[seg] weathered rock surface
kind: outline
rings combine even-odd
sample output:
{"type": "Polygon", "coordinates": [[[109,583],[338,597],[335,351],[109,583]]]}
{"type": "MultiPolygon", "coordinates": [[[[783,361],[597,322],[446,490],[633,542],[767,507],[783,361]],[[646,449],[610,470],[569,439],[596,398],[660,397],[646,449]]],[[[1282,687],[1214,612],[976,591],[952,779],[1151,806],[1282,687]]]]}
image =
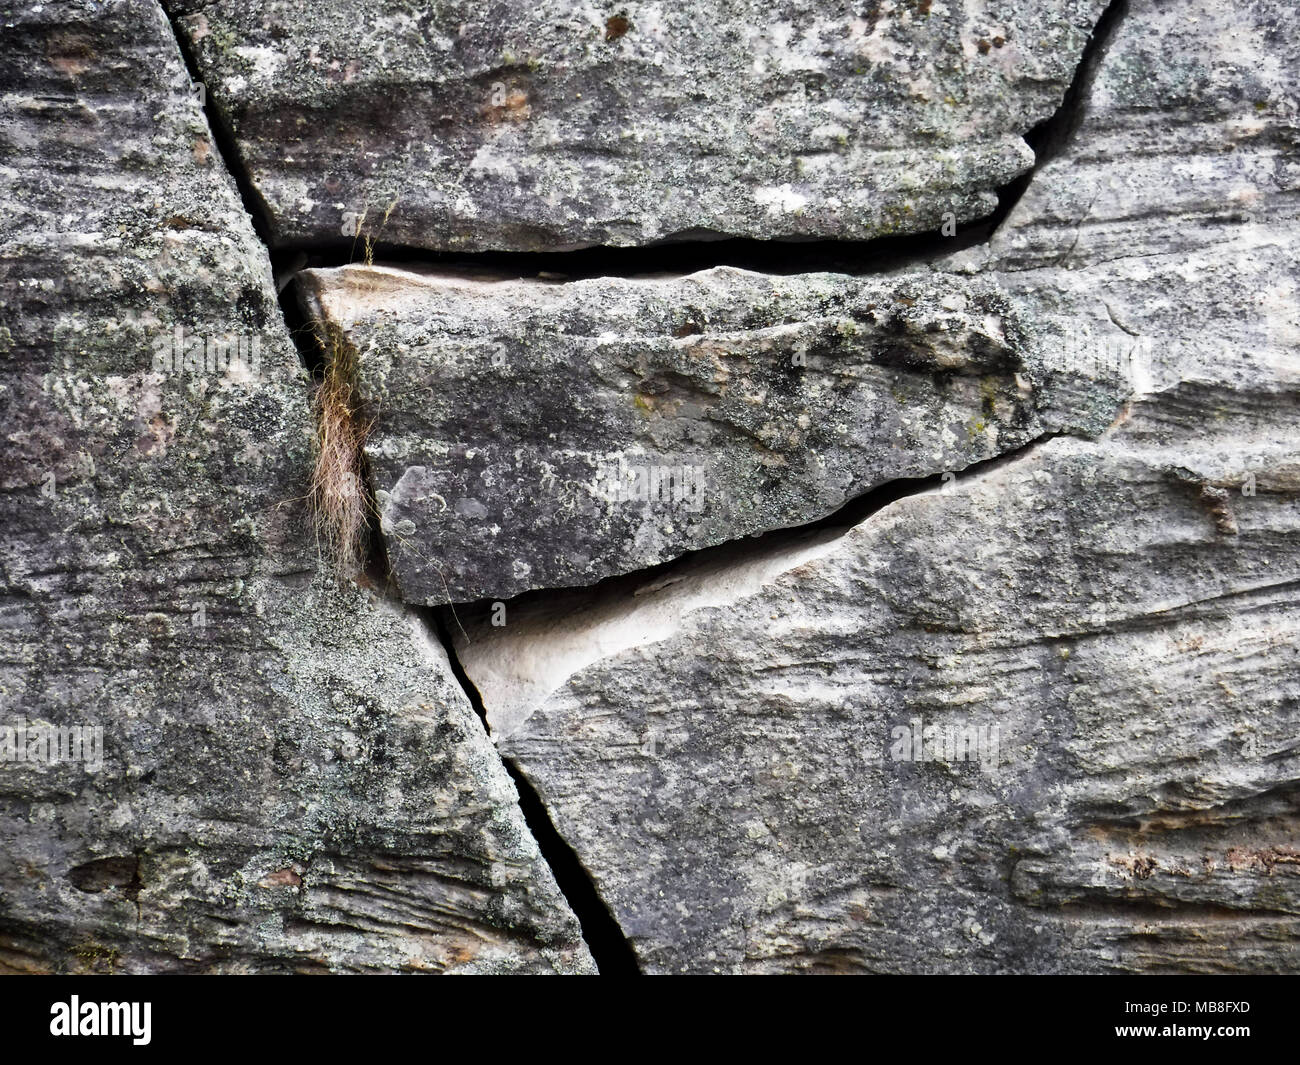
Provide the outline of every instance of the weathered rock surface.
{"type": "Polygon", "coordinates": [[[119,0],[44,4],[6,12],[0,66],[0,410],[0,970],[591,972],[592,957],[522,814],[501,754],[531,782],[648,972],[1300,972],[1300,315],[1299,26],[1273,1],[1131,0],[1085,70],[1075,71],[1100,0],[744,4],[607,9],[516,5],[174,1],[119,0]],[[430,249],[558,249],[720,236],[856,239],[929,230],[989,213],[994,190],[1027,166],[1023,132],[1054,109],[1073,77],[1083,106],[1053,126],[1033,181],[988,243],[876,277],[713,270],[562,283],[386,265],[308,270],[297,284],[328,339],[355,350],[384,545],[406,599],[437,605],[487,712],[496,750],[422,617],[383,591],[342,585],[318,555],[307,508],[313,437],[309,390],[276,301],[269,265],[187,76],[180,45],[191,51],[275,239],[333,256],[355,234],[430,249]],[[82,762],[19,759],[14,728],[91,728],[82,762]]]}
{"type": "Polygon", "coordinates": [[[1033,156],[1021,136],[1057,109],[1103,4],[1100,0],[1003,0],[997,3],[918,0],[864,5],[786,0],[779,4],[713,0],[688,6],[645,1],[627,7],[538,2],[450,3],[423,10],[392,0],[329,3],[178,0],[171,4],[268,210],[278,241],[342,239],[361,231],[422,248],[536,250],[710,236],[863,238],[940,229],[948,213],[958,223],[992,213],[996,188],[1028,169],[1033,156]]]}
{"type": "Polygon", "coordinates": [[[11,971],[590,970],[588,952],[517,807],[515,791],[439,648],[411,618],[320,576],[305,503],[312,435],[307,387],[274,296],[268,259],[223,168],[163,11],[150,2],[50,3],[6,11],[0,66],[0,157],[6,237],[0,260],[0,407],[4,412],[0,481],[0,776],[0,969],[11,971]],[[13,728],[100,727],[83,760],[49,765],[15,758],[13,728]]]}
{"type": "Polygon", "coordinates": [[[995,281],[938,275],[868,278],[822,273],[781,277],[723,268],[686,276],[575,281],[502,280],[353,265],[304,273],[311,317],[340,330],[355,349],[370,432],[367,449],[391,564],[405,597],[429,604],[585,584],[671,559],[691,549],[824,518],[850,498],[886,481],[956,471],[1055,431],[1099,433],[1112,421],[1130,387],[1122,366],[1070,361],[1053,328],[1042,334],[1029,312],[1014,315],[995,281]]]}
{"type": "Polygon", "coordinates": [[[1058,438],[1028,457],[950,488],[902,500],[837,540],[810,541],[739,565],[698,563],[575,614],[562,600],[512,611],[507,627],[470,626],[457,651],[484,699],[498,744],[533,780],[650,971],[1034,971],[1295,969],[1300,921],[1294,901],[1297,678],[1300,509],[1294,488],[1233,499],[1237,532],[1226,534],[1211,501],[1157,456],[1058,438]],[[945,739],[972,730],[971,757],[941,750],[945,739]],[[1237,960],[1243,942],[1262,956],[1237,960]]]}
{"type": "Polygon", "coordinates": [[[1054,323],[1062,347],[1126,359],[1138,393],[1101,440],[1052,439],[1022,457],[937,491],[900,500],[838,539],[828,533],[751,559],[724,551],[569,608],[564,601],[513,604],[506,627],[467,623],[459,653],[485,702],[498,743],[535,784],[614,909],[647,969],[667,971],[1297,971],[1296,897],[1300,625],[1300,342],[1296,306],[1296,24],[1275,3],[1134,2],[1101,63],[1075,138],[1039,174],[990,247],[943,262],[943,271],[994,272],[1020,310],[1054,323]]]}
{"type": "MultiPolygon", "coordinates": [[[[1211,431],[1224,432],[1223,413],[1254,410],[1280,420],[1288,410],[1267,398],[1279,388],[1290,389],[1299,375],[1296,247],[1300,242],[1300,155],[1299,144],[1300,35],[1289,12],[1269,1],[1224,6],[1186,1],[1177,3],[1134,3],[1104,58],[1077,133],[1039,172],[988,248],[961,255],[962,267],[994,270],[1017,304],[1070,324],[1076,348],[1138,342],[1148,398],[1133,405],[1142,418],[1168,423],[1176,433],[1200,420],[1211,431]]],[[[1290,426],[1278,420],[1271,435],[1289,443],[1290,426]]]]}

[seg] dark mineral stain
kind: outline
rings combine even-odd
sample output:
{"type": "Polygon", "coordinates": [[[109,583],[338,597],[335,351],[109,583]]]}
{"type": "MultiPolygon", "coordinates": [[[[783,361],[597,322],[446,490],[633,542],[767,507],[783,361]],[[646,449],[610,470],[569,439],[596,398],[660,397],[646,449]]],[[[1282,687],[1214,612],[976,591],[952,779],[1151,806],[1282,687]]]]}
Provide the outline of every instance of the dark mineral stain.
{"type": "Polygon", "coordinates": [[[618,14],[607,19],[605,25],[605,41],[614,41],[626,35],[631,26],[629,19],[623,14],[618,14]]]}

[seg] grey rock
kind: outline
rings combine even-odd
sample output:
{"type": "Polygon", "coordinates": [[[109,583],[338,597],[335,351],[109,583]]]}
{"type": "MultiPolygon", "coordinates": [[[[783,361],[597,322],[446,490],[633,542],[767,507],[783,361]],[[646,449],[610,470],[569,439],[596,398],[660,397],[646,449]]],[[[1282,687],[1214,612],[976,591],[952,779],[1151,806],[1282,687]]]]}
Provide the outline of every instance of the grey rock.
{"type": "Polygon", "coordinates": [[[308,388],[275,299],[269,260],[222,165],[166,18],[154,3],[31,5],[5,12],[0,72],[0,144],[6,241],[0,267],[0,407],[4,412],[0,480],[0,964],[2,971],[591,971],[590,956],[518,809],[516,792],[438,646],[415,618],[362,592],[338,588],[319,562],[305,502],[312,438],[308,388]],[[19,760],[12,741],[71,727],[87,729],[74,761],[19,760]]]}
{"type": "MultiPolygon", "coordinates": [[[[1300,30],[1272,0],[1133,0],[1076,72],[1101,0],[980,3],[638,5],[617,11],[505,4],[169,2],[88,3],[71,0],[6,11],[0,67],[0,411],[0,971],[592,972],[593,960],[524,819],[502,755],[531,782],[648,972],[1300,972],[1300,749],[1300,321],[1297,317],[1300,30]],[[714,271],[562,283],[387,265],[308,270],[298,283],[326,335],[355,350],[384,545],[405,599],[436,605],[487,711],[490,739],[423,614],[363,573],[351,587],[319,555],[306,502],[313,456],[310,393],[274,295],[309,259],[386,240],[416,248],[546,250],[727,236],[860,240],[969,223],[1030,160],[1022,134],[1055,109],[1072,77],[1081,92],[1045,141],[1030,185],[988,242],[876,277],[714,271]],[[79,762],[18,758],[13,728],[90,729],[79,762]],[[224,163],[233,160],[273,243],[300,243],[276,280],[224,163]],[[235,147],[223,161],[180,56],[184,44],[235,147]]],[[[872,264],[846,246],[819,259],[872,264]]]]}
{"type": "Polygon", "coordinates": [[[511,603],[505,628],[467,617],[458,652],[484,699],[498,745],[532,780],[610,902],[645,966],[652,971],[1293,972],[1300,968],[1295,888],[1299,629],[1295,590],[1300,579],[1300,336],[1296,316],[1296,24],[1276,4],[1133,1],[1090,83],[1080,126],[1041,171],[991,243],[939,263],[940,276],[991,274],[1067,359],[1120,364],[1135,393],[1099,440],[1056,439],[941,490],[903,498],[842,535],[830,531],[754,553],[732,548],[583,600],[511,603]]]}
{"type": "Polygon", "coordinates": [[[1098,433],[1113,420],[1130,387],[1121,367],[1061,358],[1055,324],[1040,330],[1031,314],[1013,313],[995,279],[921,274],[866,279],[822,272],[781,277],[721,267],[692,275],[560,282],[498,279],[358,265],[303,273],[310,314],[355,349],[369,435],[366,450],[380,508],[389,559],[404,597],[427,604],[508,596],[532,589],[581,585],[669,560],[686,551],[824,518],[850,499],[888,481],[951,473],[1054,432],[1098,433]]]}
{"type": "Polygon", "coordinates": [[[1291,388],[1297,376],[1296,249],[1300,234],[1295,192],[1300,175],[1297,147],[1300,34],[1280,5],[1261,1],[1228,7],[1188,1],[1164,4],[1134,0],[1099,68],[1075,135],[1040,170],[987,249],[968,254],[963,268],[994,271],[1017,305],[1069,324],[1076,348],[1112,352],[1119,342],[1136,350],[1140,393],[1131,410],[1141,425],[1168,423],[1176,433],[1200,417],[1210,432],[1225,432],[1225,420],[1248,413],[1280,388],[1291,388]]]}
{"type": "Polygon", "coordinates": [[[504,628],[468,621],[457,651],[484,700],[497,744],[536,784],[562,834],[575,846],[648,971],[1036,972],[1295,969],[1294,808],[1300,634],[1293,594],[1300,572],[1296,489],[1233,499],[1238,532],[1226,534],[1211,503],[1155,454],[1061,438],[1040,446],[1031,456],[894,504],[844,535],[823,534],[752,558],[701,560],[592,604],[516,604],[504,628]],[[1271,947],[1255,959],[1235,954],[1240,940],[1271,947]]]}
{"type": "Polygon", "coordinates": [[[226,116],[280,242],[352,239],[359,234],[422,248],[539,250],[725,236],[856,239],[935,230],[992,213],[996,188],[1027,170],[1033,157],[1021,136],[1058,107],[1103,3],[1099,0],[1002,0],[996,6],[917,2],[865,5],[785,0],[781,4],[711,0],[686,7],[653,1],[609,8],[533,2],[449,3],[418,10],[394,0],[325,3],[173,2],[214,100],[226,116]]]}

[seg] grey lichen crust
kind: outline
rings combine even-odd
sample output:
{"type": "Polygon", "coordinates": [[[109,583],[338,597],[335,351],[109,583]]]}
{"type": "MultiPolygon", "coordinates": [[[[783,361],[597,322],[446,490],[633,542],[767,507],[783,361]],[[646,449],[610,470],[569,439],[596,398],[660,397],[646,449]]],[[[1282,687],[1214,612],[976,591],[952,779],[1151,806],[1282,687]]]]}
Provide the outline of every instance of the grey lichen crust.
{"type": "Polygon", "coordinates": [[[671,238],[716,236],[858,238],[927,231],[992,213],[996,189],[1030,167],[1032,155],[1021,136],[1058,108],[1103,0],[1003,0],[996,4],[924,0],[862,4],[802,0],[601,5],[511,0],[414,5],[394,0],[327,2],[172,2],[217,104],[228,116],[253,181],[269,207],[277,239],[340,240],[360,228],[397,243],[433,249],[553,250],[593,244],[636,245],[671,238]]]}
{"type": "Polygon", "coordinates": [[[390,560],[403,596],[428,605],[582,584],[656,564],[693,549],[824,518],[847,500],[885,482],[957,471],[1053,432],[1099,433],[1113,420],[1130,387],[1121,365],[1085,364],[1027,314],[1016,313],[994,279],[920,274],[865,279],[821,272],[781,278],[723,267],[683,277],[607,278],[559,284],[357,266],[306,272],[309,311],[317,321],[341,331],[356,352],[369,432],[367,449],[390,560]]]}
{"type": "Polygon", "coordinates": [[[591,957],[518,808],[515,790],[438,647],[415,618],[320,574],[305,498],[312,452],[308,389],[275,299],[268,260],[222,164],[166,18],[154,3],[44,4],[6,12],[0,64],[0,149],[4,150],[6,239],[0,277],[0,407],[5,411],[0,491],[0,729],[0,971],[591,971],[591,957]],[[11,741],[51,727],[103,729],[74,762],[17,758],[11,741]]]}

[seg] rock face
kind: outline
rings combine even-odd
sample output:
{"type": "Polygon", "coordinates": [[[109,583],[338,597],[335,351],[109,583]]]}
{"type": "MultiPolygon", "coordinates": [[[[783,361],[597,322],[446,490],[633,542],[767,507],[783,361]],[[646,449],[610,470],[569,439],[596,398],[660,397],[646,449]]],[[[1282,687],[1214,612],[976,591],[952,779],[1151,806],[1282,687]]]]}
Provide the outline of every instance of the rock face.
{"type": "Polygon", "coordinates": [[[1234,500],[1238,532],[1223,532],[1214,505],[1157,455],[1060,438],[1020,461],[896,504],[836,540],[802,543],[746,564],[696,565],[576,613],[562,601],[515,611],[507,627],[471,626],[457,650],[483,696],[497,743],[536,783],[650,972],[1232,970],[1242,942],[1269,958],[1245,967],[1294,968],[1300,919],[1293,890],[1295,751],[1297,617],[1293,593],[1300,571],[1294,489],[1234,500]]]}
{"type": "Polygon", "coordinates": [[[714,236],[860,238],[932,230],[992,213],[996,188],[1028,169],[1033,157],[1021,136],[1058,107],[1103,4],[1098,0],[1005,0],[995,5],[924,0],[861,5],[792,0],[776,4],[711,0],[688,7],[651,1],[627,7],[538,2],[448,3],[423,11],[392,0],[327,3],[173,2],[209,90],[229,122],[279,241],[350,239],[359,231],[420,248],[544,250],[714,236]]]}
{"type": "Polygon", "coordinates": [[[1098,65],[1078,130],[1037,175],[989,247],[952,256],[940,269],[995,274],[1021,313],[1056,325],[1060,345],[1105,355],[1121,343],[1137,394],[1100,440],[1058,439],[941,490],[904,498],[846,533],[780,545],[762,557],[719,553],[583,600],[520,602],[504,628],[469,622],[457,645],[502,749],[534,782],[617,914],[645,967],[654,971],[1296,971],[1297,965],[1296,760],[1300,488],[1295,89],[1298,39],[1292,21],[1273,4],[1133,3],[1098,65]]]}
{"type": "Polygon", "coordinates": [[[320,575],[305,497],[312,437],[307,387],[272,289],[269,261],[221,164],[167,20],[154,4],[43,4],[7,13],[0,69],[0,132],[8,229],[0,271],[0,406],[5,411],[0,504],[0,618],[0,969],[8,971],[582,971],[593,967],[577,926],[525,824],[511,783],[438,646],[415,619],[320,575]],[[86,730],[54,737],[75,760],[50,762],[41,746],[55,728],[86,730]]]}
{"type": "Polygon", "coordinates": [[[1042,338],[1030,314],[1014,315],[996,283],[949,274],[867,279],[818,272],[785,278],[723,268],[683,277],[576,281],[491,280],[361,266],[306,273],[311,313],[355,347],[370,433],[367,446],[391,564],[404,596],[430,604],[584,584],[665,561],[685,551],[823,518],[853,496],[888,481],[951,472],[1058,431],[1101,432],[1114,416],[1128,384],[1121,371],[1056,357],[1055,333],[1042,338]]]}
{"type": "Polygon", "coordinates": [[[0,68],[0,411],[0,971],[588,972],[622,946],[644,972],[1300,972],[1300,311],[1299,25],[1273,0],[1132,0],[1106,12],[1093,0],[727,3],[691,7],[342,3],[68,2],[6,12],[0,68]],[[526,258],[468,253],[644,244],[728,235],[790,239],[787,264],[652,274],[677,253],[640,248],[578,256],[631,274],[563,280],[526,258]],[[362,573],[344,572],[308,503],[318,474],[373,505],[373,535],[362,573]],[[1002,190],[996,229],[935,250],[951,225],[990,214],[1002,190]],[[863,238],[914,233],[884,269],[863,238]],[[375,239],[405,245],[396,263],[374,260],[375,239]]]}

